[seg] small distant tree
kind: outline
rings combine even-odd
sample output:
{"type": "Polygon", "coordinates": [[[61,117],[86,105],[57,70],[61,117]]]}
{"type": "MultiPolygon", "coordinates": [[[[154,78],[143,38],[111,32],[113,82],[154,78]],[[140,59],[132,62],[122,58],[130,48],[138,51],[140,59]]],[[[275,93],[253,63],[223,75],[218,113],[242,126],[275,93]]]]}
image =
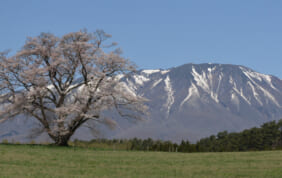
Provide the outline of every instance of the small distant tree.
{"type": "Polygon", "coordinates": [[[102,117],[102,111],[115,109],[121,116],[138,119],[147,112],[144,103],[144,98],[130,93],[126,89],[123,83],[119,81],[120,76],[135,72],[135,66],[121,56],[121,52],[118,48],[114,48],[116,43],[104,44],[107,39],[112,37],[101,30],[98,30],[94,33],[88,33],[86,30],[70,33],[60,37],[54,35],[49,33],[43,33],[36,37],[28,38],[23,48],[12,57],[7,57],[7,53],[0,53],[0,122],[21,114],[27,115],[38,120],[42,127],[42,131],[48,132],[47,133],[56,145],[66,146],[68,141],[78,128],[92,121],[105,124],[111,127],[116,123],[113,120],[102,117]]]}

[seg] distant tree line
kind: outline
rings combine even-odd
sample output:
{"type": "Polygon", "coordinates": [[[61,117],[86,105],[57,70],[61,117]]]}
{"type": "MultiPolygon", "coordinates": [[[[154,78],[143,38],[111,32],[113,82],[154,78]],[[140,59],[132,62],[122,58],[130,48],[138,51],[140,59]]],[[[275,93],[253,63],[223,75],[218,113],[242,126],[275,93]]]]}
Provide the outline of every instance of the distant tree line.
{"type": "Polygon", "coordinates": [[[234,151],[250,151],[265,150],[269,150],[282,149],[282,119],[277,122],[275,121],[268,122],[264,124],[259,128],[254,127],[250,129],[245,130],[239,133],[229,133],[226,131],[220,132],[216,135],[217,136],[213,135],[207,138],[202,139],[196,143],[197,151],[202,152],[211,152],[234,151]]]}
{"type": "Polygon", "coordinates": [[[216,135],[204,138],[195,143],[191,143],[187,140],[177,144],[170,141],[154,140],[150,138],[146,139],[141,139],[135,138],[127,140],[128,139],[115,139],[111,140],[103,139],[97,139],[89,141],[82,141],[76,140],[70,144],[72,145],[86,147],[92,147],[104,149],[125,150],[153,151],[176,152],[205,152],[246,151],[271,150],[275,150],[282,149],[282,119],[277,122],[273,121],[265,123],[258,128],[256,127],[249,129],[243,131],[238,133],[229,133],[226,131],[220,132],[216,135]]]}

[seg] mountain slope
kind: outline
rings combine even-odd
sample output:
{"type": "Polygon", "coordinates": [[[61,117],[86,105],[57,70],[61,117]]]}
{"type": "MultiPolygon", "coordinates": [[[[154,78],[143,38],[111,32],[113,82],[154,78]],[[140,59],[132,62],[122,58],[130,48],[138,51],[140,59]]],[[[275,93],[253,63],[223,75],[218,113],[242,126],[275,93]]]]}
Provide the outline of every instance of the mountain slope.
{"type": "Polygon", "coordinates": [[[186,64],[181,66],[167,70],[143,70],[138,73],[123,80],[130,91],[143,96],[149,99],[148,105],[151,113],[147,121],[138,125],[134,125],[128,129],[122,131],[115,137],[152,137],[156,139],[168,139],[176,141],[187,138],[193,141],[205,136],[225,130],[232,131],[237,131],[259,125],[265,122],[282,118],[282,81],[276,77],[258,73],[246,67],[234,65],[212,64],[186,64]]]}

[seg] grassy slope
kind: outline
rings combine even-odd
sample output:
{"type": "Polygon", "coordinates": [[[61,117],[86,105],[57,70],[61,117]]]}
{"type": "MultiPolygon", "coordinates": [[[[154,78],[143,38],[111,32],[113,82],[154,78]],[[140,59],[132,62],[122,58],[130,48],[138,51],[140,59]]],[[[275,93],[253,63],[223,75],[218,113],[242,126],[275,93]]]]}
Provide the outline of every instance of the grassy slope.
{"type": "Polygon", "coordinates": [[[13,145],[0,145],[0,177],[281,177],[282,173],[282,151],[247,152],[235,153],[176,153],[154,152],[138,152],[116,151],[102,151],[90,149],[75,148],[63,148],[43,146],[13,145]]]}

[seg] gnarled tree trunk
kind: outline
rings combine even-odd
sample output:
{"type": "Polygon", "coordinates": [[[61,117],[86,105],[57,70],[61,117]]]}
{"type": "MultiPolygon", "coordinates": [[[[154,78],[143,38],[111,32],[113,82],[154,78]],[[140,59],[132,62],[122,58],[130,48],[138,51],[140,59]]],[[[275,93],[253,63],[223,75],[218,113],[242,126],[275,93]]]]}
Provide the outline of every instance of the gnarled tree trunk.
{"type": "Polygon", "coordinates": [[[50,136],[52,135],[49,136],[54,140],[54,144],[58,146],[68,146],[68,142],[72,135],[73,135],[72,133],[67,133],[69,134],[62,135],[53,136],[55,135],[50,136]]]}

